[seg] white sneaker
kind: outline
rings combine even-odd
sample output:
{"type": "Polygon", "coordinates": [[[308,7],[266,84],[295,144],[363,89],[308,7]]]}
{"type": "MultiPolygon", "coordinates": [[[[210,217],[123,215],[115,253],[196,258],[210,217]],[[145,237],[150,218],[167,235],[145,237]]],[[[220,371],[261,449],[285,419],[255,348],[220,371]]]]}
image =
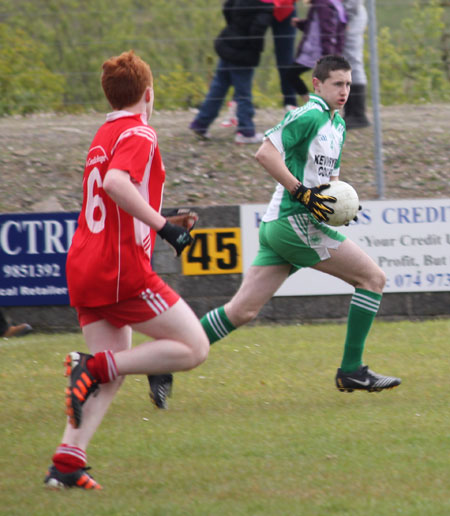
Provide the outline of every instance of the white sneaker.
{"type": "Polygon", "coordinates": [[[261,143],[263,140],[263,134],[261,133],[255,133],[255,135],[251,136],[244,136],[242,133],[238,132],[235,137],[235,142],[239,144],[252,144],[261,143]]]}

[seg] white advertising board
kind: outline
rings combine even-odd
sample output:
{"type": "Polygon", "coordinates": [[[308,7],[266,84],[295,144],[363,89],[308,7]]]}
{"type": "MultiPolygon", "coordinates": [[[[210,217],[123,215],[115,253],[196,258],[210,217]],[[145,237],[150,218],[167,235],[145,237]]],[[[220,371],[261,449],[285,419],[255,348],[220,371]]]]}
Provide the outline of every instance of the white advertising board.
{"type": "MultiPolygon", "coordinates": [[[[386,272],[387,280],[384,292],[417,292],[450,291],[450,199],[413,199],[403,200],[364,201],[362,210],[358,216],[358,222],[353,222],[347,227],[339,227],[339,231],[358,244],[386,272]]],[[[346,294],[353,292],[353,288],[341,280],[308,268],[299,271],[291,276],[274,295],[281,296],[346,294]]],[[[266,204],[247,204],[240,207],[242,238],[242,250],[244,274],[251,264],[258,250],[258,228],[266,208],[266,204]]]]}

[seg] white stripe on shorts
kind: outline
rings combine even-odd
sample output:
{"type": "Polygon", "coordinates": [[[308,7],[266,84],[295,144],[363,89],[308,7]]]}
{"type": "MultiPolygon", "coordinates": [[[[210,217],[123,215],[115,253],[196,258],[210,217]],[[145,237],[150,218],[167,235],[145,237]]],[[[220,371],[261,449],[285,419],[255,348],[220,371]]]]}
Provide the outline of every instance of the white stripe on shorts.
{"type": "Polygon", "coordinates": [[[169,308],[169,306],[159,293],[155,293],[148,288],[145,291],[141,292],[140,296],[148,305],[151,309],[156,315],[160,315],[169,308]]]}
{"type": "Polygon", "coordinates": [[[287,217],[287,218],[292,228],[300,239],[304,242],[317,253],[321,260],[324,260],[330,258],[329,249],[337,249],[340,245],[343,242],[330,237],[318,226],[318,227],[311,222],[307,214],[298,214],[287,217]]]}

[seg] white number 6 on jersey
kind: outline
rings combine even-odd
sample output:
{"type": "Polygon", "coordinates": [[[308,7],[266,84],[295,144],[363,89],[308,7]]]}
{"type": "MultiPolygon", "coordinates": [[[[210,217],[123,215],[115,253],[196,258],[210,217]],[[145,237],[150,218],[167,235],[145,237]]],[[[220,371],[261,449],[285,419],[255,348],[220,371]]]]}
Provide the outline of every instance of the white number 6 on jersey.
{"type": "Polygon", "coordinates": [[[102,180],[98,168],[94,168],[89,175],[87,183],[87,200],[85,212],[86,221],[89,228],[93,233],[98,233],[102,231],[105,225],[106,209],[102,198],[98,194],[94,195],[94,184],[98,187],[102,187],[102,180]],[[94,220],[94,212],[97,207],[100,211],[102,217],[98,220],[94,220]]]}

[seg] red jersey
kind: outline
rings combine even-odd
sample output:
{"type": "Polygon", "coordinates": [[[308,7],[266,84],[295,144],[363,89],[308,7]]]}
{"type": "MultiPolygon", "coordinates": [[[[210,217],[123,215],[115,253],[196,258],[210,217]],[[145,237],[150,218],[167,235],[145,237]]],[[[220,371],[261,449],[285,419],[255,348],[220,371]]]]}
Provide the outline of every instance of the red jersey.
{"type": "Polygon", "coordinates": [[[120,169],[128,172],[133,183],[143,198],[157,211],[161,210],[165,172],[158,145],[156,132],[146,122],[145,115],[136,115],[122,110],[107,114],[107,121],[99,129],[93,140],[87,156],[83,180],[83,203],[76,230],[67,257],[66,270],[71,306],[100,306],[112,304],[138,295],[145,289],[151,286],[156,273],[151,269],[151,259],[157,232],[124,211],[107,195],[102,186],[108,169],[120,169]]]}

